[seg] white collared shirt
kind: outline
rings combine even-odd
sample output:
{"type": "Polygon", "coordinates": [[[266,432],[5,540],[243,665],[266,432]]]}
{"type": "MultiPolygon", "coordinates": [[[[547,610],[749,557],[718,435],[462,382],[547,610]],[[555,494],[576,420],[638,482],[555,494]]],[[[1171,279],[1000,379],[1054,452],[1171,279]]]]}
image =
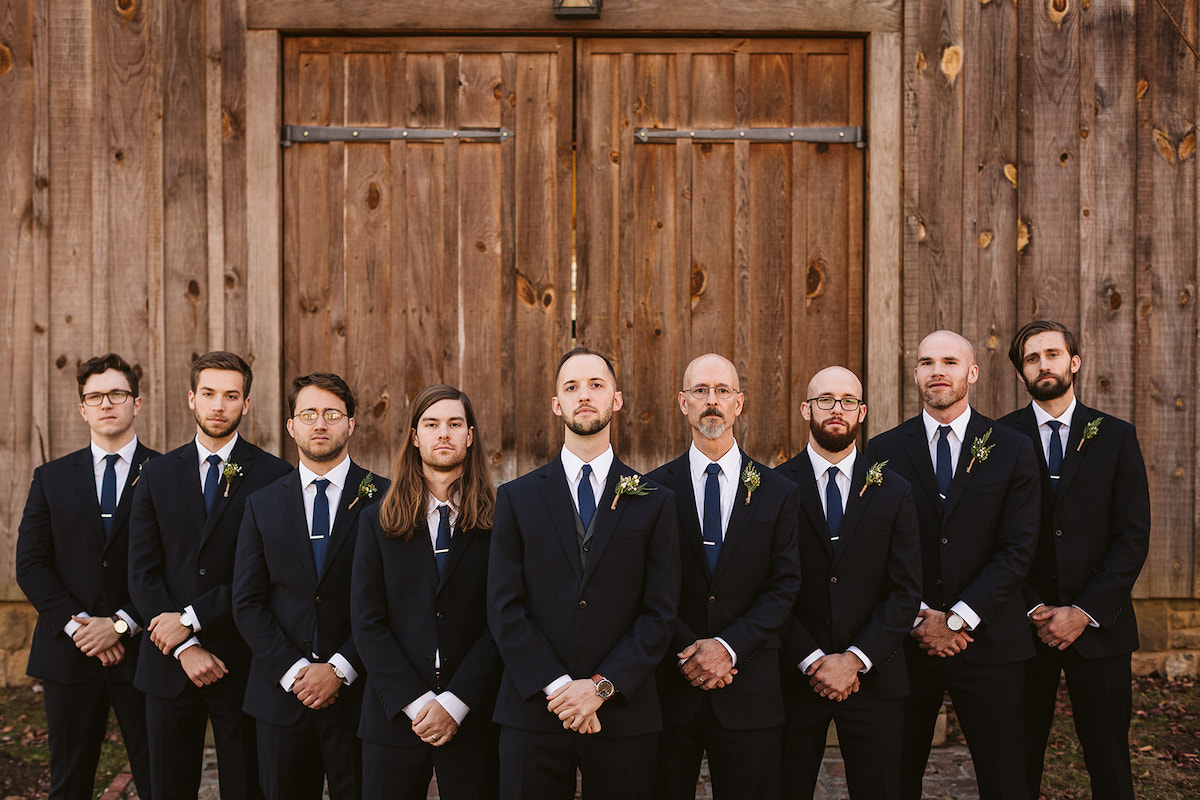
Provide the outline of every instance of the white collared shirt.
{"type": "Polygon", "coordinates": [[[1067,451],[1067,441],[1069,437],[1071,423],[1077,404],[1077,399],[1073,398],[1067,409],[1059,417],[1053,417],[1036,402],[1031,403],[1042,445],[1042,449],[1047,465],[1049,464],[1050,443],[1052,432],[1048,422],[1056,420],[1063,423],[1058,432],[1060,438],[1061,452],[1065,455],[1067,451]]]}
{"type": "MultiPolygon", "coordinates": [[[[953,477],[956,472],[971,413],[971,409],[969,405],[966,410],[958,417],[949,423],[951,430],[947,437],[949,443],[951,459],[951,476],[953,477]]],[[[931,463],[936,471],[939,428],[942,424],[929,415],[928,411],[923,409],[921,415],[926,431],[931,463]]]]}
{"type": "Polygon", "coordinates": [[[329,523],[331,535],[335,522],[337,512],[347,479],[352,460],[347,456],[340,463],[329,470],[323,475],[318,475],[301,462],[298,468],[300,477],[308,531],[311,536],[313,520],[313,511],[317,493],[316,480],[325,479],[330,481],[325,491],[329,506],[329,523]]]}
{"type": "MultiPolygon", "coordinates": [[[[615,458],[611,444],[604,452],[589,462],[592,468],[590,479],[598,510],[608,475],[615,458]]],[[[578,513],[578,490],[582,475],[582,468],[585,463],[564,445],[561,451],[560,458],[569,484],[572,501],[578,513]]]]}
{"type": "Polygon", "coordinates": [[[457,497],[453,497],[446,502],[439,501],[432,493],[427,493],[427,526],[432,550],[436,551],[436,544],[438,528],[440,523],[440,514],[438,509],[442,504],[450,508],[448,520],[451,538],[453,538],[459,517],[457,497]]]}
{"type": "Polygon", "coordinates": [[[718,480],[720,502],[721,534],[723,542],[730,520],[738,486],[741,466],[741,453],[735,441],[728,451],[715,462],[701,452],[693,442],[689,448],[689,467],[698,519],[703,521],[705,492],[708,478],[707,469],[710,463],[717,463],[721,469],[718,480]]]}
{"type": "Polygon", "coordinates": [[[207,460],[210,455],[217,455],[220,460],[217,466],[220,480],[223,475],[224,468],[227,463],[232,450],[240,437],[236,432],[231,439],[215,453],[210,451],[200,443],[197,435],[195,441],[198,457],[198,468],[201,488],[203,492],[209,469],[209,464],[207,460]]]}

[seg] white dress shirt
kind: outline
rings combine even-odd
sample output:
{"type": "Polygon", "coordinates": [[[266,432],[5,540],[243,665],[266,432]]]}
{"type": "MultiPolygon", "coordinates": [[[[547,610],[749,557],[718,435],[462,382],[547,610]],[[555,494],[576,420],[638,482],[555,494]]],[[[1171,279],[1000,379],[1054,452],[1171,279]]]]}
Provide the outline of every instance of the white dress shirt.
{"type": "MultiPolygon", "coordinates": [[[[717,463],[722,470],[718,473],[718,479],[721,525],[720,533],[723,543],[729,524],[740,479],[741,461],[741,453],[735,441],[726,453],[714,462],[699,450],[693,441],[689,449],[689,469],[698,519],[704,520],[704,497],[708,478],[707,469],[710,463],[717,463]]],[[[729,644],[721,637],[713,637],[726,648],[735,666],[737,662],[737,654],[729,644]]],[[[687,659],[680,659],[681,666],[687,659]]]]}

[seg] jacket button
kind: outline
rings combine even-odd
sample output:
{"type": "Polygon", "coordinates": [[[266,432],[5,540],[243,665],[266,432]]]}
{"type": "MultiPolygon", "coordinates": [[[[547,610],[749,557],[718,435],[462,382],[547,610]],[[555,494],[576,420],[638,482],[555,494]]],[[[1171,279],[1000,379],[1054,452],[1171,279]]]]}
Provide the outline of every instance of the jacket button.
{"type": "Polygon", "coordinates": [[[948,540],[947,538],[943,538],[940,540],[941,544],[945,545],[948,544],[948,540]]]}
{"type": "Polygon", "coordinates": [[[107,561],[103,561],[102,564],[103,567],[107,568],[109,565],[107,561]]]}
{"type": "Polygon", "coordinates": [[[199,575],[201,576],[205,576],[206,574],[206,569],[200,567],[199,571],[199,575]]]}
{"type": "Polygon", "coordinates": [[[580,600],[578,603],[578,607],[581,609],[586,609],[587,605],[587,604],[586,600],[580,600]]]}
{"type": "Polygon", "coordinates": [[[938,578],[936,579],[935,580],[935,585],[940,586],[942,585],[942,579],[938,578]]]}
{"type": "Polygon", "coordinates": [[[435,613],[435,617],[440,620],[443,616],[442,612],[438,611],[436,612],[435,613]]]}
{"type": "Polygon", "coordinates": [[[837,584],[838,580],[836,576],[832,576],[834,577],[831,577],[830,582],[833,584],[837,584]]]}
{"type": "Polygon", "coordinates": [[[1061,529],[1055,531],[1055,535],[1059,537],[1060,537],[1064,534],[1063,533],[1061,529]]]}
{"type": "Polygon", "coordinates": [[[824,625],[828,626],[829,625],[831,624],[831,620],[830,618],[826,618],[824,621],[824,625]]]}
{"type": "Polygon", "coordinates": [[[715,604],[716,600],[715,596],[710,595],[708,598],[708,603],[711,604],[715,604]]]}
{"type": "Polygon", "coordinates": [[[318,595],[319,596],[315,596],[314,600],[316,604],[320,604],[322,601],[322,597],[318,595]]]}

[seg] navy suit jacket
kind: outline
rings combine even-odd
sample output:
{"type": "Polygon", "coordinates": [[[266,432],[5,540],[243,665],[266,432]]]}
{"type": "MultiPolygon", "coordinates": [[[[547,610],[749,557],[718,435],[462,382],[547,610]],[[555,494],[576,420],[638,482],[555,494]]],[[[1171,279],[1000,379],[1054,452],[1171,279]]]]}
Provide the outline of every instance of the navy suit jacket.
{"type": "Polygon", "coordinates": [[[341,689],[333,705],[316,713],[332,715],[341,726],[357,728],[364,678],[363,665],[350,634],[351,571],[361,511],[375,501],[388,489],[389,481],[375,476],[376,500],[358,499],[357,490],[368,471],[351,462],[327,545],[323,565],[318,570],[309,537],[299,470],[295,470],[246,499],[237,549],[233,590],[235,624],[253,653],[243,709],[256,718],[277,726],[297,724],[306,708],[295,695],[279,685],[284,674],[301,658],[314,659],[314,630],[318,661],[326,661],[337,652],[348,660],[360,677],[341,689]]]}
{"type": "Polygon", "coordinates": [[[715,718],[727,729],[751,729],[784,724],[778,657],[779,630],[788,616],[801,581],[797,545],[799,493],[795,485],[742,453],[733,507],[714,573],[710,571],[696,506],[688,453],[649,473],[646,477],[674,491],[678,523],[682,591],[668,651],[658,669],[659,690],[667,724],[684,724],[696,715],[705,691],[692,686],[681,674],[676,653],[699,639],[721,637],[737,654],[737,675],[729,686],[708,691],[715,718]],[[748,496],[740,475],[747,464],[753,464],[760,476],[760,486],[748,496]]]}
{"type": "Polygon", "coordinates": [[[654,670],[667,652],[680,593],[680,571],[673,492],[655,484],[646,495],[614,495],[619,478],[637,474],[615,458],[598,502],[586,570],[581,568],[575,524],[576,512],[560,457],[499,488],[491,546],[488,582],[488,622],[505,664],[494,718],[503,725],[539,732],[562,732],[562,723],[548,711],[543,688],[564,674],[576,680],[599,674],[611,681],[618,692],[599,709],[603,737],[633,736],[661,731],[662,721],[654,670]]]}
{"type": "Polygon", "coordinates": [[[982,619],[971,635],[974,640],[957,658],[976,664],[1002,664],[1025,660],[1033,655],[1033,641],[1021,591],[1032,562],[1038,532],[1039,492],[1036,455],[1028,438],[972,410],[959,460],[945,504],[940,500],[923,422],[920,414],[871,439],[866,455],[871,463],[883,460],[912,484],[920,524],[924,602],[936,610],[947,611],[961,599],[982,619]],[[991,429],[989,456],[972,464],[971,445],[991,429]]]}
{"type": "MultiPolygon", "coordinates": [[[[229,460],[242,467],[243,474],[229,482],[222,478],[210,514],[205,514],[196,445],[194,439],[149,464],[137,486],[130,520],[129,573],[130,593],[147,622],[164,612],[179,612],[191,604],[202,627],[197,635],[202,646],[223,661],[229,673],[204,691],[223,696],[242,698],[251,653],[235,627],[232,610],[232,587],[236,546],[246,496],[282,477],[293,469],[287,462],[269,454],[239,436],[229,460]]],[[[143,691],[168,700],[181,694],[190,682],[173,654],[164,654],[144,635],[134,685],[143,691]]]]}
{"type": "MultiPolygon", "coordinates": [[[[144,621],[130,597],[127,584],[130,509],[142,465],[159,454],[139,442],[114,516],[110,534],[105,534],[96,489],[94,468],[90,446],[36,468],[19,528],[16,556],[16,581],[39,614],[34,633],[27,670],[31,677],[63,683],[82,683],[102,669],[98,658],[84,656],[64,630],[72,615],[83,612],[93,616],[110,616],[123,609],[140,624],[144,621]]],[[[137,664],[138,640],[122,639],[126,652],[124,661],[115,668],[130,681],[137,664]]]]}
{"type": "Polygon", "coordinates": [[[1088,627],[1070,647],[1087,659],[1130,653],[1139,645],[1131,592],[1148,553],[1150,529],[1150,504],[1147,473],[1133,425],[1077,403],[1072,419],[1057,493],[1052,487],[1033,408],[1028,405],[999,420],[1031,438],[1038,455],[1041,479],[1041,533],[1034,561],[1023,591],[1027,610],[1043,603],[1054,605],[1077,605],[1094,618],[1100,627],[1088,627]],[[1089,422],[1102,418],[1094,437],[1083,442],[1083,431],[1089,422]]]}
{"type": "Polygon", "coordinates": [[[916,510],[910,483],[889,468],[882,469],[883,482],[864,488],[870,462],[861,452],[856,459],[838,542],[834,548],[807,448],[776,469],[799,485],[803,512],[800,519],[799,548],[803,582],[792,615],[784,629],[784,672],[803,682],[805,697],[816,697],[797,665],[818,649],[829,655],[845,652],[853,644],[872,661],[872,669],[862,677],[861,690],[882,700],[904,696],[909,690],[906,662],[901,646],[910,631],[921,601],[920,543],[916,510]]]}
{"type": "Polygon", "coordinates": [[[378,505],[363,516],[354,561],[354,592],[352,600],[354,636],[367,671],[359,734],[364,740],[396,747],[425,747],[402,709],[428,692],[450,691],[470,709],[452,742],[470,746],[495,745],[498,728],[492,720],[502,665],[486,621],[486,594],[490,530],[454,530],[442,575],[439,577],[427,526],[421,526],[407,537],[386,535],[379,523],[378,505]],[[435,655],[440,657],[440,673],[436,671],[435,655]]]}

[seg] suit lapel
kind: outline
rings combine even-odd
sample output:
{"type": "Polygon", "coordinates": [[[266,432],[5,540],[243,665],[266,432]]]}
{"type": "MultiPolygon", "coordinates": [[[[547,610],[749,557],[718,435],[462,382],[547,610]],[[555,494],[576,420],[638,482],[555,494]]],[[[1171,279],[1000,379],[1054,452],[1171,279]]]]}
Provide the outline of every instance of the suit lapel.
{"type": "Polygon", "coordinates": [[[283,520],[283,535],[295,549],[295,556],[314,585],[318,579],[318,572],[308,534],[308,525],[304,507],[303,491],[298,470],[293,470],[282,482],[277,497],[280,507],[279,511],[283,520]]]}
{"type": "Polygon", "coordinates": [[[616,509],[611,508],[616,497],[615,488],[619,479],[636,473],[614,456],[605,487],[599,499],[593,524],[591,547],[587,560],[587,567],[582,576],[581,588],[585,585],[596,565],[603,558],[603,553],[615,530],[618,522],[629,502],[636,500],[636,496],[626,496],[616,503],[616,509]]]}
{"type": "Polygon", "coordinates": [[[751,493],[747,503],[747,488],[741,481],[741,472],[750,461],[747,455],[739,450],[741,458],[737,473],[730,477],[737,482],[732,510],[716,565],[716,573],[713,577],[714,582],[720,577],[733,555],[743,535],[754,508],[760,499],[751,493]]]}
{"type": "Polygon", "coordinates": [[[972,408],[966,431],[966,435],[960,451],[958,463],[945,505],[942,519],[948,519],[953,512],[964,493],[973,476],[973,470],[981,467],[983,463],[978,461],[972,466],[971,445],[980,437],[994,424],[990,420],[986,420],[976,411],[972,408]]]}
{"type": "Polygon", "coordinates": [[[194,441],[180,450],[173,466],[180,486],[180,490],[191,515],[197,531],[204,532],[206,517],[204,506],[203,491],[200,482],[198,452],[194,441]]]}
{"type": "Polygon", "coordinates": [[[1063,471],[1058,486],[1055,499],[1064,497],[1076,473],[1088,446],[1083,447],[1084,452],[1078,451],[1082,441],[1084,427],[1099,415],[1093,410],[1078,402],[1073,416],[1062,467],[1063,471]]]}
{"type": "MultiPolygon", "coordinates": [[[[230,454],[229,458],[222,466],[222,474],[215,499],[205,521],[201,540],[202,546],[216,527],[227,508],[234,501],[246,482],[252,468],[253,452],[247,442],[239,436],[230,454]],[[242,474],[229,480],[225,479],[224,472],[230,462],[242,467],[242,474]]],[[[201,495],[201,507],[203,507],[203,499],[201,495]]]]}
{"type": "Polygon", "coordinates": [[[681,523],[680,535],[688,551],[707,575],[709,568],[707,558],[704,552],[701,524],[697,514],[695,496],[690,471],[690,459],[686,451],[683,456],[669,463],[666,467],[666,479],[663,484],[676,494],[676,504],[681,523]]]}
{"type": "Polygon", "coordinates": [[[86,513],[92,533],[97,536],[102,544],[106,544],[106,537],[96,490],[94,465],[91,456],[90,446],[77,452],[72,470],[76,496],[86,497],[85,505],[86,513]]]}
{"type": "Polygon", "coordinates": [[[1019,411],[1017,419],[1019,430],[1030,438],[1034,446],[1039,467],[1042,503],[1053,505],[1055,501],[1055,492],[1049,477],[1049,471],[1044,448],[1042,442],[1041,435],[1031,403],[1019,411]]]}
{"type": "Polygon", "coordinates": [[[834,562],[846,550],[846,545],[855,533],[866,507],[870,502],[876,487],[872,487],[864,489],[868,464],[864,454],[860,452],[856,456],[847,505],[839,533],[838,547],[834,551],[834,562]]]}
{"type": "Polygon", "coordinates": [[[457,529],[452,533],[450,549],[444,569],[440,578],[439,591],[446,586],[455,570],[462,560],[466,551],[472,546],[474,537],[479,535],[477,531],[457,529]]]}
{"type": "Polygon", "coordinates": [[[809,520],[812,530],[816,533],[827,553],[832,556],[833,549],[826,517],[807,449],[805,449],[790,461],[786,473],[800,488],[801,506],[809,520]]]}
{"type": "Polygon", "coordinates": [[[934,468],[929,451],[929,445],[922,416],[918,415],[909,421],[905,443],[905,447],[909,460],[913,467],[912,473],[916,476],[916,483],[932,502],[935,508],[941,505],[934,468]]]}
{"type": "MultiPolygon", "coordinates": [[[[582,576],[575,525],[575,508],[570,495],[570,489],[560,457],[557,457],[542,468],[540,475],[541,479],[539,490],[546,505],[550,523],[577,578],[582,576]]],[[[599,505],[596,512],[600,513],[599,505]]]]}
{"type": "MultiPolygon", "coordinates": [[[[352,461],[351,462],[341,494],[325,556],[325,563],[330,565],[337,556],[357,521],[364,502],[356,502],[358,486],[365,476],[367,471],[352,461]]],[[[324,568],[318,571],[320,575],[324,575],[324,568]]]]}
{"type": "MultiPolygon", "coordinates": [[[[113,535],[123,527],[128,519],[132,505],[132,497],[134,493],[134,487],[143,465],[150,457],[149,449],[139,442],[133,455],[133,459],[114,515],[112,529],[113,535]]],[[[110,544],[114,539],[110,537],[105,545],[110,544]]]]}

